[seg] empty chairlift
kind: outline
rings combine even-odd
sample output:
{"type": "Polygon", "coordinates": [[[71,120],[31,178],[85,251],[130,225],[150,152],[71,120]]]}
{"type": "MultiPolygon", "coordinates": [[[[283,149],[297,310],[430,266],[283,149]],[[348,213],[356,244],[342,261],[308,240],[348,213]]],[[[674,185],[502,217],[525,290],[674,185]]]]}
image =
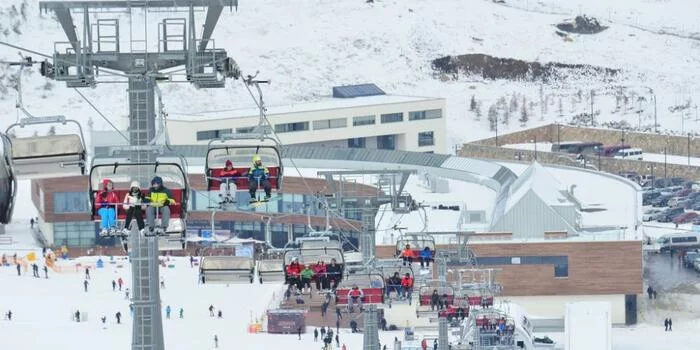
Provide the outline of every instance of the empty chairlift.
{"type": "Polygon", "coordinates": [[[264,184],[259,178],[251,179],[249,175],[254,158],[259,159],[268,172],[267,177],[273,195],[281,189],[283,170],[279,145],[275,140],[255,133],[245,134],[227,135],[219,139],[210,141],[208,147],[205,163],[205,176],[210,197],[210,206],[218,206],[222,209],[234,210],[237,206],[229,204],[235,203],[247,205],[251,198],[250,193],[251,189],[256,189],[256,199],[262,199],[265,193],[264,184]],[[226,166],[231,163],[231,167],[226,166]]]}
{"type": "Polygon", "coordinates": [[[255,261],[253,257],[243,256],[204,256],[201,261],[200,269],[204,283],[214,283],[218,282],[225,283],[253,283],[255,270],[255,261]]]}
{"type": "Polygon", "coordinates": [[[257,261],[257,271],[260,284],[265,283],[273,282],[285,281],[286,278],[284,261],[279,259],[266,259],[257,261]]]}
{"type": "Polygon", "coordinates": [[[11,155],[11,143],[7,136],[0,133],[0,144],[2,147],[0,157],[0,224],[8,224],[11,220],[14,206],[14,202],[16,198],[17,180],[14,173],[11,155]]]}
{"type": "Polygon", "coordinates": [[[18,177],[30,177],[28,178],[86,175],[86,150],[82,128],[77,121],[67,119],[63,116],[53,116],[51,117],[34,117],[22,118],[19,123],[12,124],[7,130],[8,135],[17,128],[29,128],[44,124],[65,125],[69,123],[76,125],[76,131],[64,134],[56,133],[55,129],[47,135],[41,136],[16,137],[10,139],[11,143],[13,166],[18,177]]]}
{"type": "MultiPolygon", "coordinates": [[[[128,233],[124,229],[124,222],[129,207],[124,203],[125,196],[129,193],[132,182],[138,182],[143,195],[148,198],[152,180],[156,177],[160,178],[164,187],[168,189],[172,196],[167,206],[170,216],[167,226],[163,225],[162,218],[163,211],[160,206],[152,202],[140,205],[146,228],[143,233],[147,236],[158,236],[159,244],[159,250],[176,250],[185,249],[186,241],[186,223],[189,188],[187,177],[182,164],[161,162],[145,163],[133,163],[123,162],[102,163],[98,160],[93,162],[90,172],[90,197],[92,205],[92,219],[97,222],[103,222],[99,210],[104,207],[113,208],[116,214],[116,219],[114,227],[108,229],[106,235],[123,235],[128,233]],[[101,203],[97,196],[102,196],[105,181],[112,182],[115,196],[108,196],[117,199],[116,203],[101,203]],[[149,209],[154,213],[156,230],[150,232],[147,218],[149,209]]],[[[133,220],[132,225],[136,228],[137,221],[133,220]]]]}

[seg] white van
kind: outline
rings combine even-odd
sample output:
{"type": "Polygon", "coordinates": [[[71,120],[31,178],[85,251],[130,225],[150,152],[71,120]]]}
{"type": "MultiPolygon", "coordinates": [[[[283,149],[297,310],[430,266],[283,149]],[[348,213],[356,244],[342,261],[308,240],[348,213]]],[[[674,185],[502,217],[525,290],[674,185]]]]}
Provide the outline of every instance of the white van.
{"type": "Polygon", "coordinates": [[[629,148],[627,149],[622,149],[617,152],[613,158],[622,159],[643,160],[643,150],[639,148],[629,148]]]}

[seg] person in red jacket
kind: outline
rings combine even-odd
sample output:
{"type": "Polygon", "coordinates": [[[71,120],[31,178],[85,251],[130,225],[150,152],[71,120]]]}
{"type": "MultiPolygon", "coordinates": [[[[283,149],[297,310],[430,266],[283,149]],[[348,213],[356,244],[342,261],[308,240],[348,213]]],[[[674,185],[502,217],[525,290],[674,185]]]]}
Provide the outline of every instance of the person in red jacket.
{"type": "Polygon", "coordinates": [[[299,290],[301,289],[300,282],[301,284],[300,274],[302,269],[296,257],[293,257],[291,263],[286,267],[287,279],[290,288],[295,285],[296,285],[299,290]]]}
{"type": "Polygon", "coordinates": [[[321,260],[313,267],[315,278],[315,282],[317,290],[320,291],[323,289],[328,289],[327,284],[327,279],[326,275],[327,269],[325,263],[321,260]]]}
{"type": "Polygon", "coordinates": [[[409,305],[410,305],[412,294],[413,283],[414,283],[413,279],[408,272],[401,280],[401,285],[404,296],[405,297],[409,300],[409,305]]]}
{"type": "Polygon", "coordinates": [[[348,293],[348,310],[350,313],[354,312],[354,304],[357,303],[360,310],[361,312],[363,309],[362,298],[364,295],[363,291],[356,285],[354,285],[350,291],[348,293]]]}
{"type": "Polygon", "coordinates": [[[220,203],[234,203],[234,198],[232,194],[238,189],[235,183],[235,178],[242,175],[233,167],[233,164],[231,160],[226,160],[225,167],[220,174],[221,183],[219,196],[220,198],[220,203]]]}
{"type": "Polygon", "coordinates": [[[406,266],[408,262],[408,265],[411,265],[415,257],[413,250],[411,248],[410,244],[405,245],[405,249],[401,252],[400,256],[403,260],[403,265],[406,266]]]}
{"type": "Polygon", "coordinates": [[[95,208],[101,219],[101,235],[106,235],[111,230],[116,228],[116,207],[121,202],[114,190],[114,186],[112,181],[108,179],[104,179],[102,183],[102,188],[97,195],[95,202],[95,208]]]}

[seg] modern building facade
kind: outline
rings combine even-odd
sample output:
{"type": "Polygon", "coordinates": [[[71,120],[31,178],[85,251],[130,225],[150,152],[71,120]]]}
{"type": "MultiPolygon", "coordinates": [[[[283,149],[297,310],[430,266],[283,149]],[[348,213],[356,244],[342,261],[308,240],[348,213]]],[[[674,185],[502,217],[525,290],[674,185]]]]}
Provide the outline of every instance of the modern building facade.
{"type": "MultiPolygon", "coordinates": [[[[367,85],[342,87],[335,88],[333,97],[327,97],[315,102],[278,106],[269,106],[267,113],[270,122],[284,145],[307,145],[329,147],[362,148],[439,153],[447,153],[446,126],[446,99],[439,98],[388,95],[371,84],[367,85]],[[367,93],[363,93],[369,87],[374,87],[367,93]]],[[[167,125],[170,138],[175,145],[188,145],[205,144],[226,134],[250,132],[259,122],[259,112],[258,108],[228,110],[185,115],[170,114],[167,125]]]]}
{"type": "MultiPolygon", "coordinates": [[[[565,316],[566,302],[585,301],[605,301],[611,304],[613,324],[636,324],[637,307],[636,297],[643,292],[641,241],[590,241],[566,238],[565,231],[559,235],[549,234],[547,239],[526,241],[514,238],[507,234],[492,234],[482,240],[475,239],[468,245],[476,256],[476,264],[482,268],[492,268],[497,270],[496,279],[503,287],[502,293],[503,297],[522,306],[532,314],[542,318],[561,319],[565,316]]],[[[396,246],[377,246],[377,256],[386,258],[392,257],[396,250],[396,246]]],[[[466,269],[472,266],[454,264],[448,264],[448,270],[457,271],[461,268],[466,269]]],[[[454,248],[447,245],[436,245],[436,251],[454,248]]],[[[448,274],[447,280],[455,281],[455,274],[448,274]]]]}
{"type": "MultiPolygon", "coordinates": [[[[284,186],[285,192],[282,199],[257,208],[254,212],[228,211],[217,211],[214,216],[215,230],[224,233],[236,234],[241,238],[265,239],[265,234],[269,230],[272,244],[277,247],[282,247],[289,241],[315,230],[325,230],[326,220],[325,213],[314,204],[313,195],[327,186],[325,180],[314,178],[307,178],[303,181],[297,177],[286,176],[284,186]]],[[[98,223],[91,221],[88,188],[88,178],[83,176],[37,179],[31,181],[32,200],[39,214],[38,227],[49,245],[88,248],[98,246],[111,246],[117,243],[115,239],[98,237],[98,223]]],[[[215,206],[218,201],[218,193],[207,192],[204,176],[200,174],[189,174],[191,190],[188,219],[188,234],[196,235],[203,230],[211,230],[212,214],[211,206],[215,206]]],[[[361,226],[359,212],[349,210],[345,218],[331,217],[329,223],[336,229],[351,232],[357,231],[361,226]]],[[[376,193],[376,188],[355,184],[356,188],[361,188],[369,193],[376,193]]]]}

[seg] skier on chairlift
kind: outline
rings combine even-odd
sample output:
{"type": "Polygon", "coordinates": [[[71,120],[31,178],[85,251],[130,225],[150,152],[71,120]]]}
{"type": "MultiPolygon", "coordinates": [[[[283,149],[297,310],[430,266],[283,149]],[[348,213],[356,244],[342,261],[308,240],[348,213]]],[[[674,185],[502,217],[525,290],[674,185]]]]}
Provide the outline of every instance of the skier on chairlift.
{"type": "Polygon", "coordinates": [[[260,155],[253,155],[253,165],[249,170],[248,174],[249,182],[249,190],[251,197],[251,202],[257,201],[256,193],[259,186],[263,186],[265,193],[265,200],[269,200],[271,196],[271,192],[272,188],[271,184],[269,180],[269,172],[268,168],[263,165],[260,155]]]}
{"type": "Polygon", "coordinates": [[[232,193],[234,193],[237,189],[235,182],[236,177],[240,176],[239,172],[234,168],[231,160],[227,160],[224,168],[220,175],[221,179],[220,193],[219,194],[220,200],[220,204],[229,203],[234,203],[234,199],[232,193]]]}
{"type": "Polygon", "coordinates": [[[114,229],[116,225],[116,206],[119,201],[117,195],[114,191],[114,183],[109,179],[103,179],[101,191],[97,194],[96,205],[97,212],[101,219],[100,227],[102,236],[108,235],[110,231],[114,229]]]}
{"type": "Polygon", "coordinates": [[[129,193],[126,194],[123,203],[123,207],[126,212],[126,216],[124,228],[124,234],[127,235],[130,233],[130,225],[132,220],[136,218],[137,226],[140,231],[145,228],[142,211],[142,205],[145,201],[145,197],[141,191],[139,181],[132,181],[129,193]]]}
{"type": "Polygon", "coordinates": [[[150,232],[158,231],[167,232],[170,216],[170,209],[168,205],[175,204],[175,200],[173,198],[172,192],[163,185],[162,177],[156,176],[151,180],[151,187],[149,190],[149,196],[147,200],[150,204],[147,210],[147,221],[150,232]],[[155,227],[155,220],[157,211],[160,211],[161,219],[161,224],[159,227],[155,227]]]}

